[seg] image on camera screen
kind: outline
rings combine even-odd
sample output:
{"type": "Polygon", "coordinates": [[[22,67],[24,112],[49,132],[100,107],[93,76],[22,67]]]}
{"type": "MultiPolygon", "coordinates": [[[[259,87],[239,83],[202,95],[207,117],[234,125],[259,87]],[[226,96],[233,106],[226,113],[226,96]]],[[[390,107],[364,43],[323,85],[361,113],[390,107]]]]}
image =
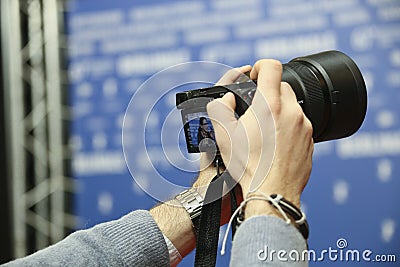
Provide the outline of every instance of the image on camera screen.
{"type": "Polygon", "coordinates": [[[205,152],[211,150],[216,149],[214,128],[213,130],[212,124],[205,111],[182,114],[184,123],[184,129],[187,147],[189,153],[205,152]]]}

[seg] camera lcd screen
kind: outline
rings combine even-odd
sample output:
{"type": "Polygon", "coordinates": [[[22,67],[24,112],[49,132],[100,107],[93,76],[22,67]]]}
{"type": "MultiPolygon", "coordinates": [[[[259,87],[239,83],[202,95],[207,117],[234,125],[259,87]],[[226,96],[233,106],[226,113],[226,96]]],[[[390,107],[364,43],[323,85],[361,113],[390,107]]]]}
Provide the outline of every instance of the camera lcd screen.
{"type": "Polygon", "coordinates": [[[184,125],[184,130],[188,152],[191,153],[204,152],[216,149],[214,128],[213,130],[212,124],[205,110],[182,110],[182,117],[184,125]]]}

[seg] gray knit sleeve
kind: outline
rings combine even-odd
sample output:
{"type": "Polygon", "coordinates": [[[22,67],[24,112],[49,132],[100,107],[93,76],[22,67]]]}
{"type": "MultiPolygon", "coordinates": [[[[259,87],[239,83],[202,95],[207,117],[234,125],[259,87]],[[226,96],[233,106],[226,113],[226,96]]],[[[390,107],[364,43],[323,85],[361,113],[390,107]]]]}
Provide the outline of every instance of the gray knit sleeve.
{"type": "Polygon", "coordinates": [[[303,261],[302,258],[303,251],[307,249],[306,243],[299,231],[292,226],[287,224],[281,219],[274,216],[254,216],[244,221],[237,231],[232,245],[231,262],[231,266],[308,266],[308,260],[303,261]]]}
{"type": "Polygon", "coordinates": [[[18,259],[5,265],[8,266],[169,266],[169,256],[167,247],[163,236],[157,225],[148,211],[135,211],[117,220],[100,224],[90,229],[78,231],[70,235],[58,243],[24,258],[18,259]]]}

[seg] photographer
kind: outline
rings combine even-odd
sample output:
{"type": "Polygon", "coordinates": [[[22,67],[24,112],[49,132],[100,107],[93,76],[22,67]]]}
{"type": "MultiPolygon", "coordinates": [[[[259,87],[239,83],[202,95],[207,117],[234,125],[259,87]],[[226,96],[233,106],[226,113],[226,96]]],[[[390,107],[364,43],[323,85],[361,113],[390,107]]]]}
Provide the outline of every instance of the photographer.
{"type": "MultiPolygon", "coordinates": [[[[211,102],[207,108],[215,130],[215,137],[225,164],[232,177],[241,184],[243,199],[247,201],[244,214],[245,220],[237,231],[233,244],[231,259],[231,266],[251,266],[266,265],[256,257],[260,250],[267,246],[271,250],[295,250],[301,252],[306,249],[306,241],[296,228],[282,220],[282,214],[265,200],[247,200],[252,197],[274,194],[280,194],[296,206],[300,207],[300,196],[309,179],[313,151],[312,126],[297,103],[295,95],[288,84],[281,82],[282,66],[279,62],[272,60],[260,60],[253,67],[247,66],[238,69],[241,73],[251,70],[250,77],[258,80],[258,88],[251,107],[238,119],[234,116],[235,102],[234,94],[228,93],[222,98],[211,102]],[[269,169],[265,163],[273,159],[272,165],[269,169]]],[[[77,231],[58,243],[27,257],[8,263],[12,266],[40,266],[47,265],[90,266],[94,265],[107,266],[127,265],[150,266],[162,266],[175,265],[195,247],[195,235],[192,222],[186,210],[177,204],[175,199],[146,211],[134,211],[118,220],[101,224],[87,230],[77,231]]],[[[217,172],[214,167],[205,163],[207,155],[202,154],[201,171],[193,187],[197,188],[207,185],[217,172]]],[[[222,205],[221,225],[227,223],[230,217],[229,203],[225,198],[222,205]]],[[[237,77],[235,73],[229,73],[220,80],[221,84],[233,82],[237,77]]],[[[275,260],[271,264],[277,267],[288,263],[275,260]]],[[[293,262],[294,265],[306,266],[308,262],[293,262]]]]}

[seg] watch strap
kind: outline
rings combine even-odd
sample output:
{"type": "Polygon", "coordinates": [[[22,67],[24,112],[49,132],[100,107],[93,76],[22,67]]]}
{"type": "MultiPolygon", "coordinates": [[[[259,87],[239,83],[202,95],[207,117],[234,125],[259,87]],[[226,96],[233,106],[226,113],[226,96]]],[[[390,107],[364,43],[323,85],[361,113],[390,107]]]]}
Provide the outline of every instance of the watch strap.
{"type": "Polygon", "coordinates": [[[193,224],[196,234],[197,235],[199,223],[199,220],[202,208],[204,201],[203,197],[200,195],[196,188],[191,188],[189,189],[184,191],[176,196],[175,199],[186,209],[189,214],[193,224]]]}

